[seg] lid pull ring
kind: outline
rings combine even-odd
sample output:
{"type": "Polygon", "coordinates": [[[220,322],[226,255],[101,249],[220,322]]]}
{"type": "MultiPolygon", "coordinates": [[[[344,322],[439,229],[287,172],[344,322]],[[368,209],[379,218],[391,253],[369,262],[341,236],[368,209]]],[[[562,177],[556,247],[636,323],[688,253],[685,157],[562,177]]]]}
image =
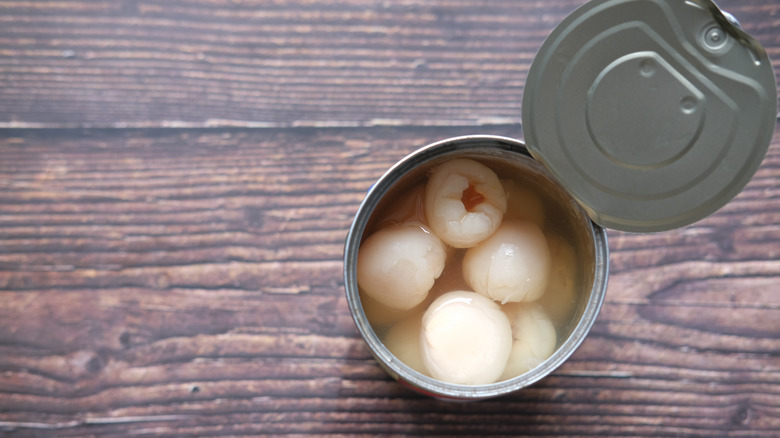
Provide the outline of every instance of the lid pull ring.
{"type": "Polygon", "coordinates": [[[736,41],[750,49],[755,57],[755,64],[760,65],[761,61],[768,59],[765,50],[757,40],[744,31],[736,18],[732,15],[720,9],[713,0],[687,0],[689,3],[694,4],[709,12],[721,29],[736,40],[736,41]]]}

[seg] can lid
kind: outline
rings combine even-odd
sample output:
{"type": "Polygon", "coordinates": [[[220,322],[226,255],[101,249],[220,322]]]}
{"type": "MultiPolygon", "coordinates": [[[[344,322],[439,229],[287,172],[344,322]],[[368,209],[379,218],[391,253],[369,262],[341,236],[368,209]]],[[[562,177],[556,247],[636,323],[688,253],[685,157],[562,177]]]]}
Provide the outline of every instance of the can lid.
{"type": "Polygon", "coordinates": [[[523,101],[523,128],[530,153],[547,167],[599,225],[624,231],[656,232],[688,225],[711,214],[738,194],[757,170],[771,142],[777,114],[777,88],[771,64],[762,46],[738,27],[737,21],[721,12],[710,0],[592,0],[567,17],[548,37],[531,65],[523,101]]]}

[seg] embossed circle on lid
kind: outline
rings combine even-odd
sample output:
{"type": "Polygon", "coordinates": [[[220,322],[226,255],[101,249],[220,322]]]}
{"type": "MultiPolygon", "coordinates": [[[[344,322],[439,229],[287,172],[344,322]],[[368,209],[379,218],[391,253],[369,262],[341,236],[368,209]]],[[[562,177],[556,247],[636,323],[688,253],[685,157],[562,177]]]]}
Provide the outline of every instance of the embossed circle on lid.
{"type": "Polygon", "coordinates": [[[528,148],[576,198],[596,223],[609,228],[638,232],[662,231],[694,223],[722,207],[741,191],[759,167],[773,135],[777,110],[777,90],[771,63],[762,47],[706,0],[592,0],[567,17],[546,40],[531,66],[523,101],[523,127],[528,148]]]}

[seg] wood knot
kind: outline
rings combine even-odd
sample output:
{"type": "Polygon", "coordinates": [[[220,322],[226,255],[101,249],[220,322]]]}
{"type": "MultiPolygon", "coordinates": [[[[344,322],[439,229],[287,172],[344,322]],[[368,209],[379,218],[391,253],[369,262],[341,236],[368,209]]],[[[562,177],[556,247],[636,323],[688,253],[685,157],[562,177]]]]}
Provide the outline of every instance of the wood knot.
{"type": "Polygon", "coordinates": [[[104,361],[100,357],[96,355],[89,359],[85,364],[85,369],[90,373],[97,373],[103,369],[105,365],[104,361]]]}
{"type": "Polygon", "coordinates": [[[122,346],[126,348],[130,346],[131,340],[131,336],[129,332],[122,332],[119,337],[119,341],[122,346]]]}
{"type": "Polygon", "coordinates": [[[70,375],[76,378],[88,377],[90,375],[95,374],[103,370],[106,364],[106,363],[100,353],[81,350],[68,355],[66,364],[65,364],[70,375]]]}
{"type": "Polygon", "coordinates": [[[731,424],[739,426],[746,426],[750,423],[751,415],[751,409],[749,401],[746,400],[740,403],[731,418],[731,424]]]}

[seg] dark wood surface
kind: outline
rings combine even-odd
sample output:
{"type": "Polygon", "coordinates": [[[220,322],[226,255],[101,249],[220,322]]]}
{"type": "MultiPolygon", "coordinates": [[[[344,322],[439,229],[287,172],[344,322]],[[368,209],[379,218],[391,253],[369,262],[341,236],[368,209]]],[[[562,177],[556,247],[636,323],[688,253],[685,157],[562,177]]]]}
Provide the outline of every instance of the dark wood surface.
{"type": "MultiPolygon", "coordinates": [[[[771,437],[780,435],[780,138],[777,133],[759,172],[742,193],[718,213],[684,229],[649,235],[610,232],[611,274],[606,301],[589,337],[564,366],[531,388],[497,399],[463,405],[436,401],[406,390],[382,373],[355,329],[344,297],[342,256],[345,233],[367,188],[394,162],[422,145],[450,136],[481,133],[521,137],[520,107],[528,66],[547,33],[584,0],[528,1],[501,0],[369,1],[36,1],[0,1],[0,434],[7,436],[228,436],[331,434],[602,436],[716,436],[771,437]]],[[[773,59],[780,60],[780,4],[774,0],[720,1],[765,46],[773,59]]]]}

